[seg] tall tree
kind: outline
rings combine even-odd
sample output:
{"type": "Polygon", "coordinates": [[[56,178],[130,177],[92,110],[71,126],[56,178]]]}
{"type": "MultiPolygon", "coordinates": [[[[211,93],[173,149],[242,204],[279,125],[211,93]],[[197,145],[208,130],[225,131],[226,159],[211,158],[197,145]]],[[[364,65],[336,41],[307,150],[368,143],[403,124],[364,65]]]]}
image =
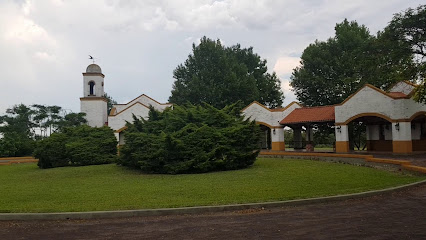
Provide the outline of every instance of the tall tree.
{"type": "Polygon", "coordinates": [[[384,31],[388,33],[389,39],[402,45],[409,49],[412,53],[417,64],[417,78],[420,83],[416,93],[415,98],[418,101],[426,103],[426,31],[426,5],[421,5],[414,9],[410,8],[400,13],[395,14],[393,18],[384,31]]]}
{"type": "Polygon", "coordinates": [[[35,114],[35,110],[23,104],[18,104],[6,110],[6,115],[0,116],[0,132],[4,135],[11,133],[17,133],[26,137],[31,138],[35,135],[34,129],[36,126],[33,121],[33,115],[35,114]]]}
{"type": "Polygon", "coordinates": [[[267,71],[266,60],[262,60],[259,55],[255,54],[252,48],[243,48],[239,45],[228,47],[223,46],[219,40],[215,41],[203,36],[199,45],[193,44],[192,53],[188,57],[184,64],[180,64],[174,71],[173,76],[175,80],[169,101],[178,104],[183,104],[187,102],[194,104],[200,104],[204,102],[219,108],[240,101],[246,105],[255,100],[270,107],[277,107],[281,105],[284,97],[280,87],[280,81],[274,73],[270,74],[267,71]]]}
{"type": "Polygon", "coordinates": [[[31,155],[34,145],[33,137],[35,136],[35,132],[33,129],[35,126],[32,120],[32,116],[35,111],[23,104],[20,104],[6,110],[6,115],[0,116],[0,132],[2,136],[0,139],[0,157],[15,157],[22,156],[31,155]]]}
{"type": "Polygon", "coordinates": [[[415,9],[410,8],[400,13],[395,14],[393,18],[389,24],[386,28],[386,30],[393,34],[396,39],[407,44],[411,47],[412,52],[422,59],[426,58],[426,5],[421,5],[415,9]]]}
{"type": "Polygon", "coordinates": [[[117,101],[115,100],[110,96],[106,93],[104,93],[103,97],[107,99],[107,112],[108,116],[109,114],[112,109],[114,104],[117,104],[117,101]]]}
{"type": "Polygon", "coordinates": [[[81,113],[70,113],[66,114],[60,122],[58,122],[58,130],[59,132],[63,132],[65,128],[72,127],[76,127],[84,124],[87,123],[87,120],[85,119],[86,113],[79,112],[81,113]]]}
{"type": "Polygon", "coordinates": [[[34,145],[34,140],[46,137],[52,133],[62,131],[67,127],[71,127],[80,125],[86,122],[84,113],[71,113],[67,114],[58,106],[48,106],[36,104],[29,106],[22,104],[18,104],[6,110],[6,114],[1,116],[0,117],[0,156],[22,156],[31,155],[34,145]]]}
{"type": "Polygon", "coordinates": [[[392,42],[387,41],[380,36],[384,34],[379,32],[379,37],[371,35],[367,27],[359,24],[355,21],[350,22],[345,19],[342,23],[336,24],[335,31],[335,36],[324,42],[318,40],[308,46],[304,51],[301,57],[301,66],[294,69],[291,78],[291,85],[294,89],[297,97],[299,101],[308,106],[314,106],[336,104],[341,102],[358,89],[365,84],[369,83],[383,89],[388,87],[393,83],[400,80],[412,79],[414,65],[411,57],[411,53],[390,51],[392,42]]]}

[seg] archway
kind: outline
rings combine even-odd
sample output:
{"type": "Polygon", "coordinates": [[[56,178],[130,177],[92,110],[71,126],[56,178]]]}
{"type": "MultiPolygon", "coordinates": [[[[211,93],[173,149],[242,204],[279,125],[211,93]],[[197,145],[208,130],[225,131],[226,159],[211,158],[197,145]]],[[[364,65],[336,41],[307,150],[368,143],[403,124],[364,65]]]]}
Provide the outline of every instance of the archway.
{"type": "Polygon", "coordinates": [[[349,150],[356,150],[379,151],[393,152],[392,123],[388,119],[381,116],[377,114],[371,115],[365,114],[352,119],[347,123],[348,127],[349,143],[349,150]]]}
{"type": "Polygon", "coordinates": [[[334,124],[328,123],[309,123],[305,124],[292,124],[287,125],[285,130],[286,148],[291,150],[298,151],[310,151],[331,152],[333,151],[335,138],[334,128],[334,124]]]}
{"type": "Polygon", "coordinates": [[[412,145],[412,150],[415,151],[426,151],[426,112],[421,112],[414,114],[410,120],[411,120],[411,125],[412,145]]]}
{"type": "Polygon", "coordinates": [[[91,81],[87,84],[89,84],[89,95],[95,95],[95,82],[93,81],[91,81]]]}
{"type": "Polygon", "coordinates": [[[268,150],[272,148],[271,143],[271,128],[263,124],[259,124],[261,130],[259,141],[259,145],[261,149],[268,149],[268,150]]]}

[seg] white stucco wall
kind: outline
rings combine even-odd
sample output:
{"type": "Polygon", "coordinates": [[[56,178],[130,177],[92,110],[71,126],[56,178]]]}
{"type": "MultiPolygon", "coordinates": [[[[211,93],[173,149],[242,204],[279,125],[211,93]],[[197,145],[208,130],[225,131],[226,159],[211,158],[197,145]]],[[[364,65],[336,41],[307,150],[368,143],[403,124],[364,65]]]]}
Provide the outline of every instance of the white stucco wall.
{"type": "Polygon", "coordinates": [[[146,95],[142,95],[137,98],[133,100],[128,104],[126,105],[131,105],[137,102],[139,102],[147,106],[148,106],[152,105],[155,109],[160,110],[160,111],[165,109],[165,108],[170,106],[173,104],[161,104],[151,99],[147,96],[146,95]]]}
{"type": "Polygon", "coordinates": [[[119,113],[120,112],[129,106],[125,105],[127,104],[116,104],[112,106],[115,108],[115,114],[119,113]]]}
{"type": "Polygon", "coordinates": [[[378,113],[386,116],[390,118],[395,117],[394,110],[398,111],[392,98],[389,97],[367,86],[365,86],[356,94],[343,104],[335,107],[335,119],[336,123],[342,123],[354,116],[364,113],[378,113]]]}
{"type": "Polygon", "coordinates": [[[104,94],[104,85],[103,87],[104,78],[100,75],[93,76],[89,76],[85,75],[87,76],[83,76],[83,97],[87,97],[90,96],[90,87],[89,82],[93,81],[94,83],[95,81],[94,91],[94,95],[98,97],[102,97],[104,94]]]}
{"type": "Polygon", "coordinates": [[[418,103],[414,101],[411,99],[400,99],[396,101],[399,101],[401,105],[402,110],[403,109],[404,109],[404,113],[401,118],[406,119],[410,118],[415,114],[419,112],[426,112],[426,104],[418,103]]]}
{"type": "Polygon", "coordinates": [[[107,102],[106,102],[102,100],[81,100],[80,105],[80,111],[86,113],[85,117],[87,121],[87,124],[92,127],[100,127],[104,126],[107,121],[107,102]]]}
{"type": "Polygon", "coordinates": [[[116,114],[117,114],[132,105],[138,102],[143,104],[147,106],[147,107],[152,106],[157,110],[162,111],[166,108],[169,107],[173,106],[172,105],[171,103],[164,104],[160,104],[157,102],[151,99],[145,95],[142,95],[137,98],[133,100],[126,104],[117,104],[113,106],[116,108],[116,114]]]}
{"type": "MultiPolygon", "coordinates": [[[[118,104],[114,105],[115,111],[113,116],[108,116],[108,125],[114,130],[118,130],[125,127],[126,122],[133,122],[133,114],[138,117],[147,118],[149,113],[149,106],[153,106],[156,110],[161,111],[168,107],[172,107],[172,104],[161,104],[151,99],[145,95],[142,95],[126,104],[118,104]]],[[[125,140],[124,141],[124,136],[122,132],[118,133],[120,134],[116,133],[116,137],[120,145],[124,144],[125,140]]]]}
{"type": "MultiPolygon", "coordinates": [[[[401,122],[397,123],[392,123],[392,134],[393,140],[398,141],[408,141],[412,140],[411,131],[411,123],[409,122],[401,122]],[[397,126],[395,125],[399,124],[399,130],[397,130],[395,126],[397,126]]],[[[392,138],[390,139],[385,139],[388,140],[392,140],[392,138]]]]}
{"type": "Polygon", "coordinates": [[[411,93],[414,89],[414,86],[410,84],[406,84],[408,83],[401,81],[403,82],[399,82],[396,84],[390,89],[389,88],[389,92],[401,92],[407,95],[411,93]]]}
{"type": "Polygon", "coordinates": [[[367,86],[364,86],[358,93],[341,105],[335,106],[335,117],[336,123],[342,123],[359,114],[372,113],[378,113],[394,120],[404,119],[408,119],[414,114],[420,111],[426,111],[426,105],[414,102],[412,99],[394,99],[367,86]]]}
{"type": "Polygon", "coordinates": [[[244,114],[245,118],[249,118],[258,122],[262,122],[268,124],[268,125],[273,126],[281,127],[279,123],[279,122],[289,114],[294,110],[294,109],[302,107],[296,103],[292,103],[288,105],[286,109],[283,111],[271,111],[267,109],[263,106],[258,103],[255,102],[250,105],[245,109],[241,112],[244,114]]]}
{"type": "Polygon", "coordinates": [[[117,130],[120,129],[125,126],[126,122],[127,121],[132,122],[133,120],[133,114],[138,117],[146,118],[147,117],[150,109],[138,103],[136,103],[124,111],[114,116],[108,116],[108,126],[112,128],[113,130],[117,130]]]}
{"type": "Polygon", "coordinates": [[[348,127],[347,125],[343,125],[341,126],[336,126],[335,131],[336,141],[349,141],[348,127]]]}
{"type": "Polygon", "coordinates": [[[274,142],[284,142],[284,128],[278,128],[274,129],[271,129],[271,141],[274,142]],[[275,129],[275,134],[274,132],[275,129]]]}
{"type": "Polygon", "coordinates": [[[366,139],[369,140],[379,140],[380,138],[379,134],[380,132],[379,127],[381,126],[377,125],[367,125],[366,128],[366,139]]]}

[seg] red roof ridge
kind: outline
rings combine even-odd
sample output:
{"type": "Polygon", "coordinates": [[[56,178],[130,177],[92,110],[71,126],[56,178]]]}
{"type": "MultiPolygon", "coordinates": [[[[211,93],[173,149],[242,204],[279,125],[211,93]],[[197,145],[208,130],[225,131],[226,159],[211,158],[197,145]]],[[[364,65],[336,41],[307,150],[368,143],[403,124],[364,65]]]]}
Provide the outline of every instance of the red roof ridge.
{"type": "Polygon", "coordinates": [[[287,124],[310,123],[327,122],[335,122],[335,105],[325,105],[327,106],[305,107],[295,109],[288,115],[280,121],[280,124],[286,125],[287,124]]]}

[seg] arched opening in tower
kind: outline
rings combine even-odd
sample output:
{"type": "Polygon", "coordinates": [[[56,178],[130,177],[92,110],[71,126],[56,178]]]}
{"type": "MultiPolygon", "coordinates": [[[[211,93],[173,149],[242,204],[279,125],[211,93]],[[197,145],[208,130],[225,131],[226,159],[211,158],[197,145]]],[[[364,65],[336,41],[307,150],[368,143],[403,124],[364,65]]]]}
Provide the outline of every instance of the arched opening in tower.
{"type": "Polygon", "coordinates": [[[89,95],[95,95],[94,89],[95,90],[94,88],[95,84],[92,80],[90,83],[89,81],[89,88],[90,86],[89,95]]]}

